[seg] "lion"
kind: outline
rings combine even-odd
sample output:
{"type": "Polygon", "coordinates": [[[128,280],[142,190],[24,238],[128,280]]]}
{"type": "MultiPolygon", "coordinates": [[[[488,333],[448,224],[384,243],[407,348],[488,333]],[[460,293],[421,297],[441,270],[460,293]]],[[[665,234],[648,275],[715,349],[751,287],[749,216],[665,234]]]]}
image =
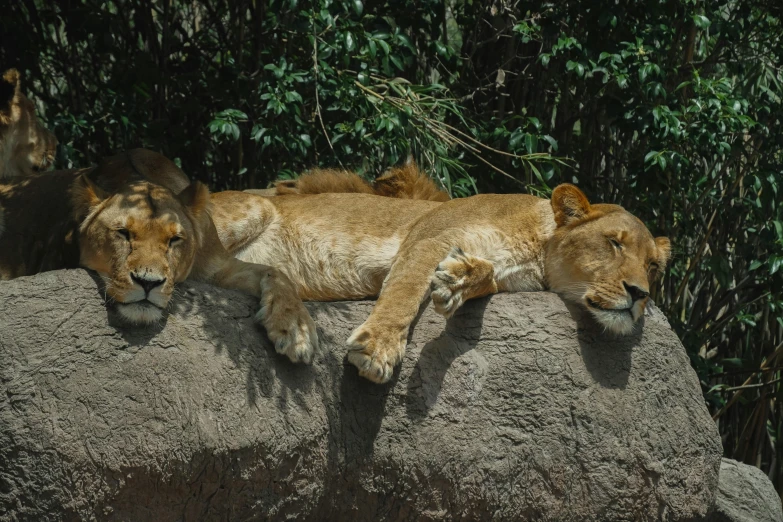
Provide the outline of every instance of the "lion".
{"type": "Polygon", "coordinates": [[[0,178],[9,178],[29,175],[47,169],[53,164],[57,143],[56,137],[38,121],[33,103],[21,92],[20,75],[16,69],[9,69],[3,73],[0,83],[0,178]]]}
{"type": "Polygon", "coordinates": [[[123,320],[132,325],[160,322],[178,283],[189,279],[202,281],[248,293],[262,300],[257,318],[265,328],[277,351],[295,362],[310,363],[319,343],[315,325],[288,278],[276,268],[240,261],[229,254],[221,244],[210,215],[210,195],[205,185],[198,182],[191,183],[178,167],[161,155],[147,150],[137,149],[103,160],[96,168],[57,172],[35,176],[0,185],[0,203],[8,216],[6,232],[0,238],[0,279],[9,279],[55,269],[83,267],[98,273],[105,286],[105,292],[123,320]]]}
{"type": "Polygon", "coordinates": [[[278,196],[296,194],[347,193],[363,193],[403,199],[416,199],[442,202],[451,199],[448,193],[438,187],[432,179],[421,171],[413,159],[409,158],[404,165],[388,169],[371,183],[365,180],[355,173],[346,170],[330,169],[313,169],[292,180],[278,180],[272,189],[251,189],[244,192],[265,196],[278,196]]]}
{"type": "MultiPolygon", "coordinates": [[[[56,137],[38,122],[33,104],[20,90],[20,76],[16,68],[5,71],[0,79],[0,179],[31,175],[49,168],[53,163],[57,142],[56,137]]],[[[5,227],[4,209],[0,206],[0,235],[2,235],[5,227]]]]}
{"type": "Polygon", "coordinates": [[[604,329],[623,336],[636,329],[649,297],[649,287],[664,268],[670,256],[670,241],[664,237],[654,238],[642,222],[618,205],[592,204],[576,186],[565,184],[555,187],[550,200],[522,194],[503,195],[487,194],[442,202],[382,197],[364,193],[347,194],[333,193],[263,197],[241,192],[222,192],[213,195],[213,216],[220,240],[240,260],[274,266],[289,277],[303,300],[335,300],[379,297],[368,319],[348,338],[348,358],[362,376],[377,383],[387,382],[404,355],[410,326],[424,300],[430,295],[436,311],[448,318],[468,300],[499,292],[550,290],[588,310],[604,329]]]}

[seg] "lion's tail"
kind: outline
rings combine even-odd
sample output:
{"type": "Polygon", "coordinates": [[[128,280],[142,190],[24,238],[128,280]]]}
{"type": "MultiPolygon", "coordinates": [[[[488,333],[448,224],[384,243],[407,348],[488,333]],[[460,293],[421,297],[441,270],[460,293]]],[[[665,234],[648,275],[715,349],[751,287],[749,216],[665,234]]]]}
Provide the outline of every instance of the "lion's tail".
{"type": "Polygon", "coordinates": [[[410,160],[403,166],[390,168],[371,184],[356,174],[344,170],[328,169],[315,169],[294,180],[288,180],[280,181],[275,184],[276,195],[297,194],[345,193],[363,193],[403,199],[412,199],[436,201],[446,201],[450,199],[449,195],[438,187],[432,179],[419,169],[414,161],[410,160]]]}
{"type": "Polygon", "coordinates": [[[404,166],[390,168],[375,180],[374,187],[376,195],[405,199],[411,199],[435,201],[448,201],[450,198],[448,194],[437,186],[433,180],[418,168],[417,164],[410,159],[404,166]]]}
{"type": "Polygon", "coordinates": [[[300,176],[296,179],[279,181],[275,183],[276,195],[299,194],[342,193],[374,193],[373,187],[359,176],[351,172],[333,169],[315,169],[300,176]]]}

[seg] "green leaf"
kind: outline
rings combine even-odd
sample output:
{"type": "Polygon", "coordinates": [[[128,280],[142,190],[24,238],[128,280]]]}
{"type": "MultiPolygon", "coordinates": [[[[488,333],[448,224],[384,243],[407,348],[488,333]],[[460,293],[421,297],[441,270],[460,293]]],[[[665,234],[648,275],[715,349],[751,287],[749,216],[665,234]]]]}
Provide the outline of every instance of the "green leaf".
{"type": "Polygon", "coordinates": [[[398,70],[402,71],[404,68],[402,63],[400,59],[396,56],[392,54],[388,56],[390,57],[389,58],[392,62],[397,68],[398,70]]]}
{"type": "Polygon", "coordinates": [[[285,93],[285,97],[286,101],[290,103],[295,102],[303,102],[302,96],[297,92],[295,91],[289,91],[285,93]]]}
{"type": "Polygon", "coordinates": [[[779,239],[783,240],[783,224],[781,221],[777,220],[773,220],[773,224],[775,228],[778,238],[779,239]]]}
{"type": "Polygon", "coordinates": [[[414,54],[416,54],[416,49],[408,36],[404,34],[401,33],[397,35],[397,39],[414,54]]]}
{"type": "Polygon", "coordinates": [[[353,6],[355,13],[359,16],[361,16],[363,11],[363,4],[361,0],[354,0],[353,2],[353,6]]]}
{"type": "Polygon", "coordinates": [[[556,139],[549,135],[544,135],[540,137],[548,142],[551,146],[552,150],[556,152],[558,149],[558,144],[556,139]]]}
{"type": "Polygon", "coordinates": [[[352,33],[346,31],[344,39],[345,37],[346,50],[349,52],[353,51],[355,47],[355,42],[352,33]]]}
{"type": "Polygon", "coordinates": [[[693,20],[695,25],[701,29],[707,29],[711,25],[711,21],[705,16],[700,14],[695,14],[697,15],[693,15],[693,20]]]}
{"type": "Polygon", "coordinates": [[[307,134],[302,134],[299,136],[301,141],[308,147],[312,147],[312,142],[310,136],[307,134]]]}
{"type": "Polygon", "coordinates": [[[529,154],[534,154],[537,150],[537,143],[538,141],[536,136],[528,133],[525,137],[525,147],[528,153],[529,154]]]}
{"type": "Polygon", "coordinates": [[[749,271],[753,271],[759,268],[762,264],[760,261],[756,260],[755,260],[751,262],[748,269],[749,271]]]}
{"type": "Polygon", "coordinates": [[[770,275],[772,275],[776,273],[783,263],[783,257],[780,257],[774,256],[770,258],[770,275]]]}

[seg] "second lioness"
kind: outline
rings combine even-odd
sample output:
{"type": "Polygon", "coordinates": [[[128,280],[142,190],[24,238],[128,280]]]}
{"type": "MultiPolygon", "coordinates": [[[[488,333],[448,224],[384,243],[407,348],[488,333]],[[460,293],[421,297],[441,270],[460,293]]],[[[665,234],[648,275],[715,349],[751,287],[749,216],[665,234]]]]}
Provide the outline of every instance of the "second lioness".
{"type": "Polygon", "coordinates": [[[631,332],[644,312],[650,285],[669,259],[669,239],[653,237],[641,221],[618,205],[591,204],[580,190],[570,184],[555,188],[551,201],[527,195],[482,195],[445,202],[395,199],[363,194],[294,195],[267,198],[239,192],[218,193],[213,196],[213,217],[222,243],[241,260],[274,266],[290,276],[303,300],[338,300],[380,296],[370,316],[348,339],[350,361],[367,378],[378,383],[387,382],[404,355],[409,329],[423,300],[430,294],[436,310],[449,318],[466,300],[502,291],[528,291],[549,289],[586,308],[604,328],[621,335],[631,332]]]}

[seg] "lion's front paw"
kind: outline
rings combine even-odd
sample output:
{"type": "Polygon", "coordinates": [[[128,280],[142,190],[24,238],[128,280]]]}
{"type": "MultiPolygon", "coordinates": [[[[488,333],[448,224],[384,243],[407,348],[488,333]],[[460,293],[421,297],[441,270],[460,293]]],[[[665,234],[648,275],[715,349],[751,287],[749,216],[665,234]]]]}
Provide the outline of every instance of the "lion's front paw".
{"type": "Polygon", "coordinates": [[[395,331],[395,329],[368,325],[365,323],[354,331],[347,342],[349,350],[348,355],[349,362],[358,368],[360,375],[376,383],[384,383],[390,381],[395,366],[400,363],[405,353],[406,341],[406,332],[395,331]]]}
{"type": "Polygon", "coordinates": [[[304,305],[300,301],[296,303],[278,304],[270,306],[263,306],[256,317],[267,331],[267,335],[274,344],[277,352],[285,355],[293,362],[311,363],[314,355],[318,348],[318,338],[316,326],[304,305]]]}
{"type": "Polygon", "coordinates": [[[447,318],[451,317],[454,313],[464,302],[464,294],[471,266],[465,253],[460,249],[455,248],[438,266],[431,281],[431,298],[436,311],[447,318]]]}

